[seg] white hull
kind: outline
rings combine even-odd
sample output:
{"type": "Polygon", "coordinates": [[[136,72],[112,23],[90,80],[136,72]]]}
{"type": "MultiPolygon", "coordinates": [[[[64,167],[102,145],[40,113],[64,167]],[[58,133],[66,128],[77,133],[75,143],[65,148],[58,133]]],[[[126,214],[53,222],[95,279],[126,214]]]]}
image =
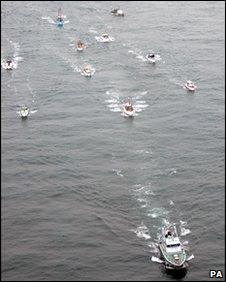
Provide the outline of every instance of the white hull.
{"type": "Polygon", "coordinates": [[[112,37],[107,38],[103,38],[102,36],[98,37],[95,37],[98,42],[105,43],[113,42],[114,40],[114,38],[112,37]]]}
{"type": "Polygon", "coordinates": [[[83,51],[85,48],[86,47],[77,47],[77,51],[83,51]]]}
{"type": "Polygon", "coordinates": [[[124,14],[122,10],[118,10],[115,14],[117,16],[124,16],[124,14]]]}
{"type": "Polygon", "coordinates": [[[95,73],[95,70],[86,71],[82,70],[81,73],[83,76],[90,77],[95,73]]]}
{"type": "Polygon", "coordinates": [[[151,58],[146,56],[146,59],[151,63],[156,63],[156,58],[151,58]]]}
{"type": "Polygon", "coordinates": [[[185,88],[190,91],[195,91],[197,87],[196,86],[190,87],[192,86],[185,85],[185,88]]]}
{"type": "Polygon", "coordinates": [[[2,62],[2,64],[1,64],[4,69],[7,70],[13,70],[13,69],[15,66],[12,62],[9,66],[6,62],[2,62]]]}
{"type": "Polygon", "coordinates": [[[6,66],[5,69],[8,70],[12,70],[13,68],[12,64],[11,66],[6,66]]]}
{"type": "Polygon", "coordinates": [[[20,113],[21,118],[25,118],[28,117],[29,113],[29,110],[21,110],[20,113]]]}

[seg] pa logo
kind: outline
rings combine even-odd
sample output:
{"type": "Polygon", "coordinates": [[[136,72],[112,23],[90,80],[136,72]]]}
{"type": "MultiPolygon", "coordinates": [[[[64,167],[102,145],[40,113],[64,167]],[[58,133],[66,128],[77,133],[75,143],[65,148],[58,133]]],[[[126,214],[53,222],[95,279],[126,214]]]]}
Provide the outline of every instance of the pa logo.
{"type": "Polygon", "coordinates": [[[212,278],[223,278],[223,275],[221,270],[210,270],[209,273],[209,277],[212,278]]]}

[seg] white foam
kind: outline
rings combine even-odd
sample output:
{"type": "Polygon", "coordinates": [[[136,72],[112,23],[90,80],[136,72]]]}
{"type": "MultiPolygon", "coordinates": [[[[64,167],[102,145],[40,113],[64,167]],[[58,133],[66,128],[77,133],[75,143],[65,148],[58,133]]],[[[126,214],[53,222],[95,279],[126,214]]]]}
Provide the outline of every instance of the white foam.
{"type": "Polygon", "coordinates": [[[152,256],[151,260],[154,262],[160,263],[164,263],[165,262],[161,260],[161,259],[154,256],[152,256]]]}
{"type": "Polygon", "coordinates": [[[180,220],[180,225],[182,226],[186,226],[187,224],[187,222],[185,221],[180,220]]]}
{"type": "Polygon", "coordinates": [[[185,236],[191,233],[192,232],[188,229],[184,229],[186,228],[181,227],[181,234],[179,235],[184,236],[185,236]]]}
{"type": "Polygon", "coordinates": [[[45,17],[42,17],[42,19],[47,20],[49,23],[54,24],[55,24],[55,21],[49,16],[45,17]]]}
{"type": "Polygon", "coordinates": [[[99,42],[103,43],[107,43],[115,41],[114,37],[109,36],[108,38],[110,39],[107,41],[100,36],[95,36],[95,39],[99,42]]]}
{"type": "Polygon", "coordinates": [[[114,108],[109,111],[116,112],[121,112],[121,109],[119,108],[114,108]]]}
{"type": "Polygon", "coordinates": [[[176,174],[178,172],[174,169],[173,168],[169,174],[170,175],[176,174]]]}
{"type": "Polygon", "coordinates": [[[161,217],[167,215],[168,213],[168,211],[163,208],[153,208],[149,214],[148,212],[148,216],[151,216],[153,218],[161,217]]]}
{"type": "Polygon", "coordinates": [[[194,258],[194,255],[193,254],[189,256],[187,260],[188,261],[189,261],[194,258]]]}
{"type": "Polygon", "coordinates": [[[124,176],[121,172],[121,170],[113,169],[113,172],[116,172],[117,175],[123,177],[124,176]]]}
{"type": "Polygon", "coordinates": [[[118,104],[109,104],[108,107],[113,108],[119,107],[118,106],[118,104]]]}
{"type": "Polygon", "coordinates": [[[89,29],[90,34],[91,33],[93,33],[97,34],[98,32],[97,31],[93,29],[89,29]]]}
{"type": "Polygon", "coordinates": [[[149,233],[148,229],[142,222],[141,226],[140,226],[135,229],[129,230],[132,231],[138,236],[136,237],[143,238],[146,240],[150,239],[151,237],[149,233]]]}

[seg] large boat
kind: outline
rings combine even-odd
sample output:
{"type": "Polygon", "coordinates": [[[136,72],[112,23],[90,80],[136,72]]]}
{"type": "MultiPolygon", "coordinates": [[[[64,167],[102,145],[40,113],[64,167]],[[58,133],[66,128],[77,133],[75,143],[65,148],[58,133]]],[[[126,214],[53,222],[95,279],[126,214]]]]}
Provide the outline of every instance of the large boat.
{"type": "Polygon", "coordinates": [[[177,232],[175,224],[171,224],[166,226],[161,229],[161,233],[159,243],[158,245],[160,250],[161,256],[161,258],[164,262],[166,270],[186,270],[187,266],[188,266],[187,259],[187,255],[183,245],[180,241],[177,232]]]}

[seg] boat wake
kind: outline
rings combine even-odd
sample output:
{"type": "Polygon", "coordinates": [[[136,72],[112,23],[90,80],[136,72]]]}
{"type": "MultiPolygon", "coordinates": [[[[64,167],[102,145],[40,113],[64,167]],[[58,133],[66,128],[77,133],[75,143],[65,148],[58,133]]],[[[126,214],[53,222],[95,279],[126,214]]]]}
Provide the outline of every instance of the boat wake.
{"type": "MultiPolygon", "coordinates": [[[[136,56],[134,57],[143,62],[148,62],[150,61],[146,58],[146,54],[145,56],[142,51],[140,51],[128,50],[128,53],[130,53],[136,56]]],[[[158,54],[156,54],[155,57],[155,62],[162,61],[162,59],[160,55],[158,54]]],[[[163,63],[165,63],[164,60],[163,63]]]]}
{"type": "MultiPolygon", "coordinates": [[[[44,20],[47,20],[48,22],[48,23],[56,25],[55,24],[57,23],[56,20],[55,20],[49,16],[45,16],[41,18],[44,20]]],[[[62,18],[64,18],[63,24],[65,24],[69,23],[69,20],[66,20],[66,15],[62,15],[62,18]]]]}
{"type": "Polygon", "coordinates": [[[139,225],[136,229],[132,229],[128,231],[134,232],[137,236],[137,237],[142,238],[146,240],[152,239],[151,238],[151,237],[148,229],[146,225],[142,222],[140,226],[139,225]]]}
{"type": "MultiPolygon", "coordinates": [[[[17,69],[18,65],[18,61],[19,62],[23,60],[23,57],[19,56],[20,48],[20,44],[18,42],[14,42],[7,38],[7,40],[13,48],[14,49],[13,52],[14,52],[12,58],[10,58],[12,61],[12,67],[13,69],[17,69]]],[[[8,69],[7,66],[6,61],[8,60],[4,59],[1,59],[1,65],[4,69],[8,69]]]]}
{"type": "Polygon", "coordinates": [[[57,23],[49,16],[45,17],[42,17],[43,20],[47,20],[49,23],[53,24],[57,23]]]}
{"type": "MultiPolygon", "coordinates": [[[[121,115],[124,115],[122,106],[126,98],[117,90],[109,90],[105,93],[110,97],[104,101],[107,103],[107,107],[113,112],[121,112],[121,115]]],[[[141,97],[147,93],[145,90],[138,95],[132,98],[131,98],[133,106],[134,110],[135,108],[135,112],[134,116],[138,116],[140,112],[141,112],[146,109],[149,105],[147,104],[145,100],[141,99],[143,98],[141,97]]]]}

